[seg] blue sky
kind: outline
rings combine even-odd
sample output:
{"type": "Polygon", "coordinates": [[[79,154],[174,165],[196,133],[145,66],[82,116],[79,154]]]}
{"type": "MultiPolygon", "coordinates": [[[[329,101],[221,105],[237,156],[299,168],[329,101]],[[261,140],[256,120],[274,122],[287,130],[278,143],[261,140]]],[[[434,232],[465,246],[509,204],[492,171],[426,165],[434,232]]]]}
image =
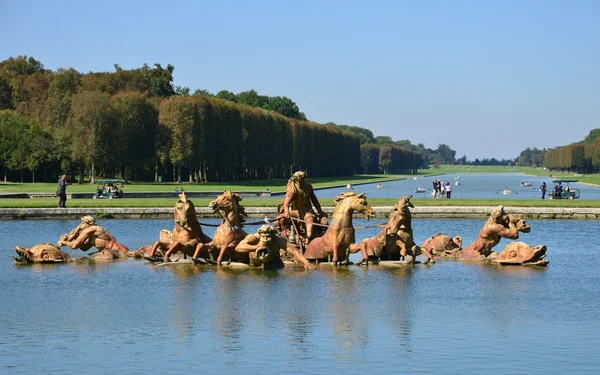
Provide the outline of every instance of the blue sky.
{"type": "Polygon", "coordinates": [[[261,94],[286,96],[294,100],[311,121],[363,126],[377,135],[389,135],[395,140],[407,139],[433,149],[443,142],[469,158],[514,158],[526,147],[550,148],[582,140],[591,130],[600,126],[600,0],[538,1],[529,0],[513,1],[281,1],[59,1],[0,0],[1,24],[0,60],[19,55],[33,56],[50,69],[73,67],[81,72],[112,71],[115,63],[126,69],[157,63],[175,65],[175,84],[217,92],[223,89],[236,92],[254,89],[261,94]]]}

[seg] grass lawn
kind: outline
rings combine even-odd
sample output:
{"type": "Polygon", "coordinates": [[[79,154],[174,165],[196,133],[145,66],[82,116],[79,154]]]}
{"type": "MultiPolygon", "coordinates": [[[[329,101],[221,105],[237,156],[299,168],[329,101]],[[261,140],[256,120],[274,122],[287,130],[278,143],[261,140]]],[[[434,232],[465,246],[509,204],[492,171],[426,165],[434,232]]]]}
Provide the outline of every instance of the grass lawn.
{"type": "MultiPolygon", "coordinates": [[[[417,207],[422,206],[493,206],[500,205],[518,207],[573,207],[600,208],[600,200],[551,200],[529,199],[434,199],[412,198],[411,202],[417,207]]],[[[139,207],[173,207],[176,202],[176,198],[124,198],[112,200],[72,199],[67,201],[67,207],[72,208],[99,208],[120,207],[124,208],[139,207]]],[[[32,199],[0,199],[0,208],[55,208],[57,204],[57,199],[42,198],[32,199]]],[[[281,198],[243,198],[242,205],[246,207],[276,207],[281,198]]],[[[397,203],[398,199],[380,198],[367,198],[370,206],[390,206],[397,203]]],[[[197,207],[207,207],[212,198],[191,198],[197,207]]],[[[323,207],[331,207],[335,205],[332,199],[321,198],[320,201],[323,207]]]]}
{"type": "MultiPolygon", "coordinates": [[[[279,180],[266,180],[203,184],[187,183],[178,184],[176,183],[161,183],[135,182],[125,185],[124,192],[173,192],[177,188],[183,187],[185,191],[196,192],[221,192],[225,190],[231,190],[235,192],[243,192],[260,191],[268,189],[274,192],[282,192],[286,190],[287,179],[279,180]]],[[[356,176],[314,178],[308,177],[307,181],[317,188],[337,186],[351,184],[375,182],[383,182],[395,179],[406,178],[402,175],[354,175],[356,176]]],[[[21,192],[34,193],[46,192],[47,193],[52,193],[56,191],[57,183],[0,183],[0,192],[21,193],[21,192]]],[[[93,193],[97,185],[88,183],[82,184],[72,183],[67,189],[67,193],[93,193]]]]}

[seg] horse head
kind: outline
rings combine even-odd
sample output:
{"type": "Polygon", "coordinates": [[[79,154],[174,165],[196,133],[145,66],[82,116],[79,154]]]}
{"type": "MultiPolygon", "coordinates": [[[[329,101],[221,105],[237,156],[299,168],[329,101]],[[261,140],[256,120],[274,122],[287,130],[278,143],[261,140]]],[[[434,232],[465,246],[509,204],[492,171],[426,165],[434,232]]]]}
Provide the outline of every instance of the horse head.
{"type": "Polygon", "coordinates": [[[334,211],[356,211],[362,213],[367,220],[375,216],[375,212],[372,207],[368,204],[365,193],[357,194],[353,192],[345,192],[333,199],[336,204],[336,207],[334,211]]]}
{"type": "Polygon", "coordinates": [[[245,221],[244,217],[247,217],[245,210],[239,203],[243,198],[238,194],[232,193],[232,191],[226,191],[218,197],[213,201],[209,203],[209,207],[214,213],[218,211],[226,217],[232,216],[232,219],[241,223],[245,221]]]}
{"type": "Polygon", "coordinates": [[[174,219],[176,223],[180,226],[184,228],[188,228],[191,223],[197,222],[197,218],[196,214],[195,207],[192,201],[187,198],[187,197],[184,191],[179,196],[178,200],[175,206],[174,213],[174,219]]]}

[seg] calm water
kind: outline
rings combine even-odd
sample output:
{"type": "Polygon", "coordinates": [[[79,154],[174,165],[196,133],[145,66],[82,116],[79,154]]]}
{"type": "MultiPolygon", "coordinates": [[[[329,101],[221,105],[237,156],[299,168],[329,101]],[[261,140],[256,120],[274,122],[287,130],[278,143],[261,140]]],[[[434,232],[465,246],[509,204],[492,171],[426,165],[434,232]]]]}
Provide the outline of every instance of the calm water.
{"type": "MultiPolygon", "coordinates": [[[[38,266],[17,266],[11,262],[15,244],[26,246],[54,240],[77,225],[77,221],[0,221],[0,307],[0,374],[108,374],[157,372],[175,374],[198,372],[210,374],[238,373],[242,374],[287,373],[328,374],[429,373],[462,374],[597,373],[600,368],[599,333],[600,279],[596,257],[600,252],[597,221],[530,221],[532,232],[520,238],[532,245],[547,244],[550,263],[547,268],[509,268],[440,260],[435,265],[385,269],[375,267],[325,268],[311,272],[295,270],[223,270],[210,267],[154,267],[144,261],[129,259],[115,262],[38,266]]],[[[153,242],[161,228],[172,228],[171,220],[100,220],[117,238],[132,248],[153,242]]],[[[414,219],[415,235],[419,243],[437,231],[464,236],[466,243],[474,239],[484,220],[450,220],[414,219]]],[[[376,229],[359,229],[358,239],[372,235],[376,229]]]]}
{"type": "MultiPolygon", "coordinates": [[[[452,183],[452,198],[469,198],[532,199],[541,199],[541,193],[538,188],[545,180],[551,191],[553,184],[551,178],[535,177],[518,174],[465,174],[459,176],[460,185],[455,185],[455,175],[444,175],[424,178],[420,176],[416,181],[411,177],[405,180],[395,181],[384,183],[384,187],[378,189],[376,184],[359,185],[354,188],[358,192],[365,192],[368,198],[397,198],[404,194],[412,194],[416,197],[432,198],[431,194],[433,178],[452,183]],[[414,193],[414,190],[421,187],[426,188],[426,193],[414,193]],[[521,182],[530,182],[534,185],[530,187],[521,187],[521,182]],[[512,191],[512,195],[503,195],[502,193],[507,187],[512,191]]],[[[600,188],[574,183],[570,187],[580,189],[581,199],[600,199],[600,188]]],[[[344,188],[318,190],[316,194],[320,198],[333,198],[343,191],[348,191],[344,188]]]]}

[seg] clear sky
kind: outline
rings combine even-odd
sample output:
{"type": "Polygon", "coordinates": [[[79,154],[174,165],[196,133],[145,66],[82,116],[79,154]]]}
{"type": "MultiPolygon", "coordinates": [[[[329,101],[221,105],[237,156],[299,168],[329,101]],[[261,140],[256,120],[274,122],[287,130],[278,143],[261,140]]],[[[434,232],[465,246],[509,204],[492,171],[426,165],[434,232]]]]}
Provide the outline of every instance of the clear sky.
{"type": "Polygon", "coordinates": [[[526,147],[550,148],[582,140],[591,130],[600,126],[600,0],[567,0],[379,1],[285,1],[226,1],[127,1],[60,1],[0,0],[0,60],[19,55],[33,56],[49,69],[73,67],[81,72],[112,71],[115,63],[127,69],[155,63],[175,65],[175,85],[206,89],[214,93],[224,89],[237,93],[252,89],[263,95],[286,96],[294,100],[311,121],[361,126],[396,140],[407,139],[433,149],[443,142],[470,160],[477,158],[515,158],[526,147]]]}

